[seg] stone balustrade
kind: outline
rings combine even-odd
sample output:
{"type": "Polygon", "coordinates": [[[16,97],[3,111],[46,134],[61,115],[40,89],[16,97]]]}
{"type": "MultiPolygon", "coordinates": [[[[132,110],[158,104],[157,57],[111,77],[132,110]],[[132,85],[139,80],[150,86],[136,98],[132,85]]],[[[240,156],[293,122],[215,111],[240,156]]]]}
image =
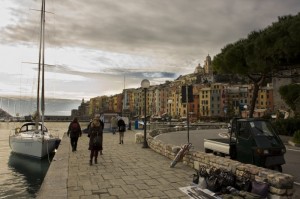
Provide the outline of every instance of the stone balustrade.
{"type": "MultiPolygon", "coordinates": [[[[200,165],[204,165],[208,167],[208,168],[212,167],[221,168],[225,169],[234,173],[237,179],[240,179],[244,172],[249,172],[251,175],[251,179],[260,182],[267,182],[269,185],[269,191],[268,198],[273,199],[285,199],[292,198],[294,191],[293,189],[294,177],[288,174],[286,174],[249,164],[244,164],[234,160],[228,158],[217,156],[203,152],[197,151],[189,151],[182,160],[183,164],[187,165],[192,168],[198,170],[200,165]]],[[[167,157],[172,160],[180,149],[180,146],[175,146],[170,144],[166,144],[159,140],[152,138],[161,133],[167,133],[175,129],[169,128],[170,129],[155,130],[151,131],[147,136],[147,141],[150,148],[158,153],[167,157]]],[[[144,136],[142,133],[136,133],[136,143],[142,143],[144,136]]]]}

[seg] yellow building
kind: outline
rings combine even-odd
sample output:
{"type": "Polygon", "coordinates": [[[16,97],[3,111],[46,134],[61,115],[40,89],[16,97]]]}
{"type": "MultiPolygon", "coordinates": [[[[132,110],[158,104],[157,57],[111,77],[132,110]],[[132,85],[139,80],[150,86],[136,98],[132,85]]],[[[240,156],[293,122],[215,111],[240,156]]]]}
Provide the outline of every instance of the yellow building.
{"type": "Polygon", "coordinates": [[[200,89],[199,98],[200,116],[204,117],[202,116],[211,116],[211,89],[210,87],[207,87],[200,89]]]}

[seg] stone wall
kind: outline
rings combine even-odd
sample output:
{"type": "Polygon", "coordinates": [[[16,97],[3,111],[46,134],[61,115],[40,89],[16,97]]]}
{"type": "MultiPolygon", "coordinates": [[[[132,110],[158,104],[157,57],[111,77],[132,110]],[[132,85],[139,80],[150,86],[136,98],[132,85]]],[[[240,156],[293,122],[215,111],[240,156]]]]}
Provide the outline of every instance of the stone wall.
{"type": "MultiPolygon", "coordinates": [[[[183,161],[182,159],[183,164],[187,165],[197,170],[199,169],[199,165],[204,165],[208,167],[212,167],[221,168],[228,170],[235,174],[237,179],[240,179],[243,173],[247,172],[251,173],[251,179],[260,182],[267,182],[269,185],[269,191],[268,198],[273,199],[285,199],[292,198],[294,192],[293,187],[294,178],[290,175],[267,169],[259,167],[249,164],[244,164],[234,160],[228,158],[216,156],[215,155],[202,152],[198,151],[189,151],[187,155],[184,156],[183,161]]],[[[180,148],[180,146],[176,146],[168,144],[166,144],[159,140],[154,139],[151,135],[156,135],[160,133],[164,133],[168,132],[173,129],[169,129],[167,130],[156,130],[148,134],[150,134],[147,138],[148,146],[153,150],[167,157],[172,160],[176,155],[180,148]]],[[[136,143],[141,143],[143,140],[143,133],[136,133],[136,143]]]]}

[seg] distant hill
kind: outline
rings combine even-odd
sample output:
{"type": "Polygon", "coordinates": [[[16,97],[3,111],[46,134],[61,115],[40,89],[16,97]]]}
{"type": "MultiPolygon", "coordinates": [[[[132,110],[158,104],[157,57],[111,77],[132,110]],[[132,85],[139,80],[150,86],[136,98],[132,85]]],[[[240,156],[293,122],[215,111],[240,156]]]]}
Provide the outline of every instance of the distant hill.
{"type": "MultiPolygon", "coordinates": [[[[0,108],[13,116],[19,115],[20,116],[32,115],[36,110],[36,99],[32,98],[22,98],[4,97],[0,97],[1,99],[1,104],[0,108]]],[[[45,104],[45,115],[66,116],[70,116],[71,114],[71,110],[74,109],[78,109],[78,107],[81,103],[81,100],[63,99],[53,99],[49,98],[51,99],[46,99],[45,104]]]]}
{"type": "Polygon", "coordinates": [[[10,114],[0,108],[0,118],[8,118],[12,117],[10,114]]]}

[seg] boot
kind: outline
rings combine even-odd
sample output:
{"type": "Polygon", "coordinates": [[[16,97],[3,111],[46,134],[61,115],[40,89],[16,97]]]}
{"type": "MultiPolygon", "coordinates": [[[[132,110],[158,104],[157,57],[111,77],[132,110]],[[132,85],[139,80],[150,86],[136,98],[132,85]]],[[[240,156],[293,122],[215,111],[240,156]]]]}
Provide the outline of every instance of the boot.
{"type": "Polygon", "coordinates": [[[91,166],[92,164],[92,160],[91,158],[89,162],[90,164],[91,166]]]}

